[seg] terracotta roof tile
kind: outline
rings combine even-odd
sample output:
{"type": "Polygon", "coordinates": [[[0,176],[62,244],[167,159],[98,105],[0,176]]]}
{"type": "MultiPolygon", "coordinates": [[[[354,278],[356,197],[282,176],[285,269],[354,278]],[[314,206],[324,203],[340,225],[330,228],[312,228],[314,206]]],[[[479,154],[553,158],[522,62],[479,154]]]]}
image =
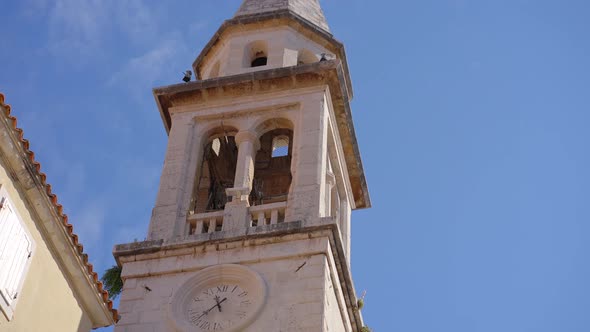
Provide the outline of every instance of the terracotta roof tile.
{"type": "Polygon", "coordinates": [[[86,267],[88,273],[95,284],[100,295],[110,311],[112,312],[115,322],[118,321],[118,313],[116,309],[113,309],[113,303],[109,298],[107,290],[103,289],[103,285],[99,278],[98,274],[94,270],[93,265],[88,260],[88,255],[83,252],[83,246],[78,239],[78,235],[73,232],[73,226],[68,221],[68,216],[63,213],[63,207],[60,203],[59,205],[57,196],[52,192],[51,185],[46,182],[47,175],[40,171],[41,169],[41,164],[34,159],[34,152],[30,150],[30,144],[28,140],[23,137],[23,130],[17,127],[17,118],[11,115],[11,106],[5,103],[5,96],[0,92],[0,105],[4,108],[6,117],[12,122],[12,128],[17,135],[23,147],[27,154],[29,160],[35,168],[36,171],[46,189],[46,193],[61,217],[61,220],[68,233],[82,260],[86,267]]]}

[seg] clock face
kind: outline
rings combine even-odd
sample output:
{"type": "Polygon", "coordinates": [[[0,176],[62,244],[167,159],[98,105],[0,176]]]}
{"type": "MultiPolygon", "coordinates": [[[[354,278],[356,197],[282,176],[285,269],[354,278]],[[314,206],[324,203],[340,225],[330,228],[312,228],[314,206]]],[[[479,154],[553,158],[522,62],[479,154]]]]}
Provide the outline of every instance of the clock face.
{"type": "Polygon", "coordinates": [[[266,286],[261,277],[254,271],[244,266],[231,264],[210,267],[199,272],[184,283],[176,292],[172,299],[171,310],[172,321],[178,330],[189,332],[203,332],[207,331],[228,332],[240,331],[251,323],[261,310],[265,302],[266,296],[266,286]]]}
{"type": "Polygon", "coordinates": [[[187,309],[188,319],[193,325],[203,331],[223,331],[233,327],[241,325],[249,315],[250,312],[254,309],[252,295],[248,290],[237,284],[227,283],[222,283],[210,287],[206,287],[193,294],[192,300],[187,309]]]}

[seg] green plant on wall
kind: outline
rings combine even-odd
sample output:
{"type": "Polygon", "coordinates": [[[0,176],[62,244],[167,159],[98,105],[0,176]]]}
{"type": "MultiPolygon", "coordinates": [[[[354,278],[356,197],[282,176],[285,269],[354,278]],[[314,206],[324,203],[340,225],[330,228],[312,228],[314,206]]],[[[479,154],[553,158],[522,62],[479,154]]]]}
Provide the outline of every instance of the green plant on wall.
{"type": "Polygon", "coordinates": [[[110,268],[106,270],[101,279],[103,283],[104,288],[109,292],[109,298],[112,299],[116,298],[120,294],[122,290],[123,284],[121,277],[121,267],[115,265],[110,268]]]}

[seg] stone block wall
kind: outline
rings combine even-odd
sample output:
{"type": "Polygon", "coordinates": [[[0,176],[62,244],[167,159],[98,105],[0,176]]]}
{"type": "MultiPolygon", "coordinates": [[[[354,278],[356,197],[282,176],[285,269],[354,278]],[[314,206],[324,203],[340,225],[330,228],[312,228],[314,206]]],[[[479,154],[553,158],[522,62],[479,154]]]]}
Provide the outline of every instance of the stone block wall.
{"type": "Polygon", "coordinates": [[[332,283],[330,260],[327,256],[329,244],[327,238],[310,239],[269,244],[252,247],[235,247],[223,249],[218,247],[210,246],[197,250],[187,248],[185,255],[125,263],[123,275],[126,279],[120,303],[119,311],[122,317],[115,330],[117,332],[146,332],[175,331],[170,320],[170,305],[173,295],[180,286],[204,267],[216,264],[242,264],[257,272],[264,280],[268,290],[266,303],[258,317],[243,332],[271,331],[276,332],[300,332],[346,331],[335,294],[339,288],[332,283]]]}

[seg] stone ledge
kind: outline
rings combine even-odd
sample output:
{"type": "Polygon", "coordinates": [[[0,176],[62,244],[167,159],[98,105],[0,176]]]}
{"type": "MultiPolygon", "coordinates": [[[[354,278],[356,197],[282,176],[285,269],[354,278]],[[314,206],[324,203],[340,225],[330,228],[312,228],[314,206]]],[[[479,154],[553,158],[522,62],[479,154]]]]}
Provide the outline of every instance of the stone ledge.
{"type": "Polygon", "coordinates": [[[300,220],[292,222],[269,225],[265,225],[237,230],[231,231],[222,231],[211,233],[199,234],[180,237],[168,240],[158,240],[137,242],[114,245],[113,254],[118,263],[120,257],[157,253],[162,251],[166,251],[179,249],[201,245],[210,245],[236,241],[280,236],[297,233],[318,230],[332,229],[336,224],[322,224],[311,226],[304,226],[300,220]]]}

